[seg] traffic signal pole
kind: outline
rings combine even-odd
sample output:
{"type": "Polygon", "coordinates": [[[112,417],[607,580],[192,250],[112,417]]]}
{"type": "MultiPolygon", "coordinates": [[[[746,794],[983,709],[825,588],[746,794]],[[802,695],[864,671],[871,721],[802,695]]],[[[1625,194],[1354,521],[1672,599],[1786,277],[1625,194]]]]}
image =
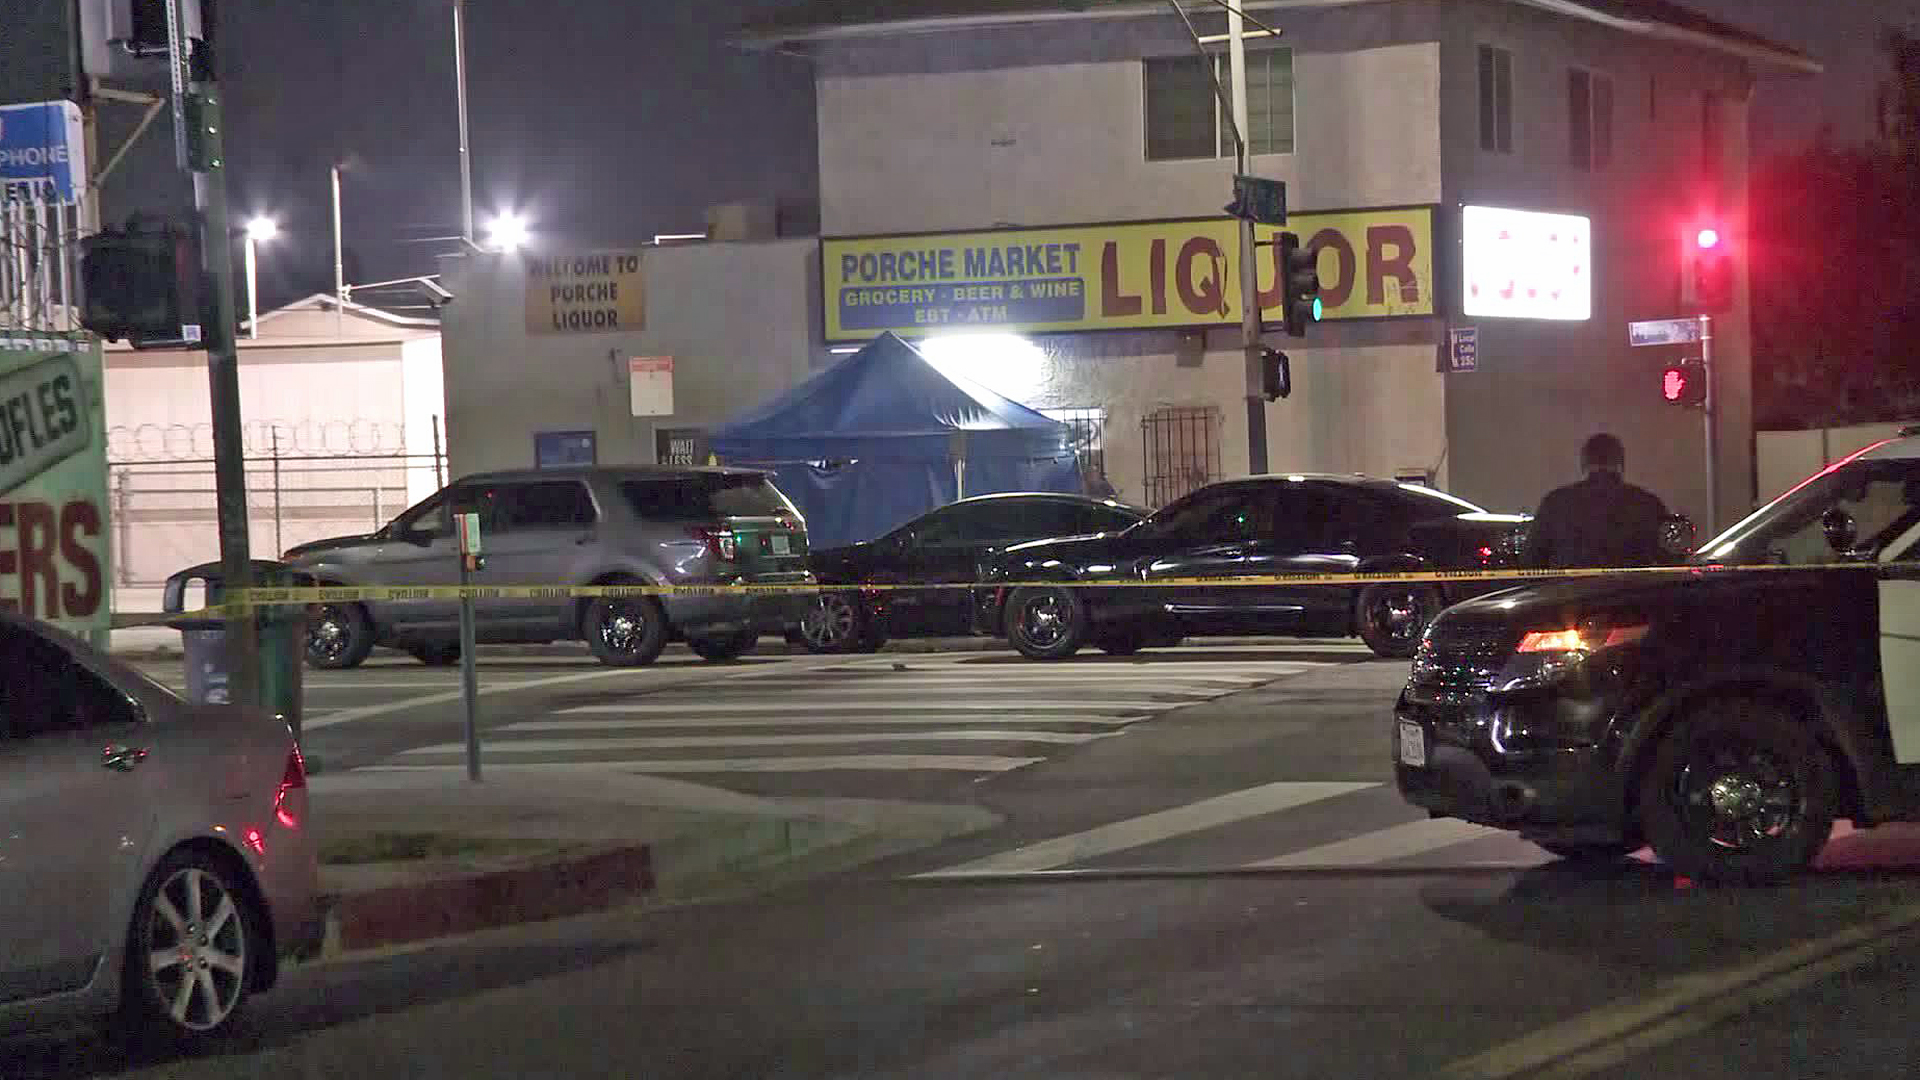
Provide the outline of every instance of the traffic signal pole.
{"type": "Polygon", "coordinates": [[[1702,371],[1705,390],[1702,411],[1705,451],[1705,476],[1708,493],[1706,537],[1718,535],[1717,446],[1717,419],[1718,405],[1713,351],[1712,319],[1710,315],[1698,315],[1702,371]]]}
{"type": "MultiPolygon", "coordinates": [[[[1264,368],[1260,337],[1262,324],[1257,285],[1255,223],[1248,217],[1238,219],[1238,250],[1246,406],[1247,410],[1249,474],[1262,475],[1269,471],[1264,368]]],[[[1243,14],[1238,3],[1228,8],[1229,56],[1231,75],[1231,91],[1238,173],[1247,176],[1249,160],[1247,134],[1250,129],[1243,14]]]]}
{"type": "MultiPolygon", "coordinates": [[[[176,0],[166,0],[177,118],[190,118],[196,129],[190,135],[184,123],[175,124],[181,163],[192,172],[196,206],[202,229],[202,266],[212,285],[211,306],[201,330],[207,360],[215,462],[217,521],[223,584],[227,592],[253,587],[235,320],[235,305],[219,93],[213,59],[189,66],[176,0]],[[183,89],[196,101],[193,109],[181,95],[183,89]]],[[[233,704],[260,705],[260,654],[256,620],[250,611],[226,618],[230,697],[233,704]]],[[[203,7],[203,49],[210,49],[215,38],[213,5],[203,7]]]]}

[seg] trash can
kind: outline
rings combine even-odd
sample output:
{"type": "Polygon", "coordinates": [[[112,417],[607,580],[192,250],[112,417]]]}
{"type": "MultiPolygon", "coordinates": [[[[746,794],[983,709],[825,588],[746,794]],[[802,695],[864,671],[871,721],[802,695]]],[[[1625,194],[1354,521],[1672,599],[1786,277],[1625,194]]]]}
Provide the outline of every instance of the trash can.
{"type": "MultiPolygon", "coordinates": [[[[297,734],[301,729],[302,676],[307,633],[307,608],[303,605],[281,605],[254,609],[260,645],[261,704],[265,710],[285,718],[297,734]]],[[[230,673],[225,620],[176,618],[168,623],[183,634],[186,692],[189,701],[208,704],[230,703],[230,673]]],[[[163,596],[163,613],[176,616],[184,614],[186,587],[196,580],[204,583],[207,607],[220,604],[224,586],[223,569],[220,563],[208,563],[182,570],[167,579],[163,596]]],[[[252,564],[255,587],[309,587],[318,583],[312,576],[278,562],[255,560],[252,564]]]]}

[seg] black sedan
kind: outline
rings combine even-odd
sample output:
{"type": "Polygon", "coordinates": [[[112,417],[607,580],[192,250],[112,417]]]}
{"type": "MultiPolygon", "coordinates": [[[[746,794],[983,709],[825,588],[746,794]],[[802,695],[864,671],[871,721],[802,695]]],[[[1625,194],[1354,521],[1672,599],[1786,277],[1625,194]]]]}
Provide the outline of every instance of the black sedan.
{"type": "Polygon", "coordinates": [[[1862,826],[1920,816],[1920,545],[1920,435],[1876,445],[1812,478],[1701,547],[1690,568],[1669,575],[1603,576],[1534,584],[1481,597],[1445,611],[1427,632],[1397,705],[1393,741],[1399,790],[1428,812],[1510,829],[1567,858],[1614,858],[1647,844],[1677,872],[1708,879],[1768,882],[1811,862],[1841,817],[1862,826]]]}
{"type": "Polygon", "coordinates": [[[1176,642],[1188,635],[1360,636],[1380,656],[1411,657],[1426,624],[1448,603],[1489,589],[1485,584],[1292,584],[1153,587],[1156,580],[1409,569],[1485,569],[1511,566],[1518,555],[1525,517],[1489,513],[1469,502],[1424,486],[1355,475],[1259,476],[1209,485],[1169,505],[1122,534],[1015,545],[990,563],[975,602],[978,627],[1006,638],[1029,659],[1062,660],[1090,643],[1116,655],[1176,642]],[[1062,582],[1114,583],[1123,587],[1074,588],[1062,582]]]}
{"type": "MultiPolygon", "coordinates": [[[[968,498],[933,510],[872,541],[812,552],[809,566],[822,584],[968,583],[975,581],[981,561],[996,549],[1040,538],[1097,534],[1127,529],[1146,517],[1146,511],[1116,502],[1058,493],[1003,493],[968,498]]],[[[801,621],[797,637],[812,652],[876,651],[890,636],[965,635],[972,633],[970,594],[964,587],[920,590],[867,590],[824,593],[801,621]]]]}

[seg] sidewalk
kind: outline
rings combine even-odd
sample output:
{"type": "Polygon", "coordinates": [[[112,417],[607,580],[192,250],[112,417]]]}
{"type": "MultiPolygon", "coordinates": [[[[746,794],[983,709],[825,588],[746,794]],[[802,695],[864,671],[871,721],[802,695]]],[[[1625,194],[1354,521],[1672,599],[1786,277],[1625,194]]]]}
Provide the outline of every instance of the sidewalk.
{"type": "Polygon", "coordinates": [[[517,923],[587,913],[635,903],[680,903],[766,888],[792,878],[840,869],[992,827],[1000,820],[984,808],[837,799],[764,799],[686,782],[611,770],[526,774],[499,770],[474,785],[463,774],[366,771],[316,775],[309,779],[329,929],[321,958],[517,923]]]}

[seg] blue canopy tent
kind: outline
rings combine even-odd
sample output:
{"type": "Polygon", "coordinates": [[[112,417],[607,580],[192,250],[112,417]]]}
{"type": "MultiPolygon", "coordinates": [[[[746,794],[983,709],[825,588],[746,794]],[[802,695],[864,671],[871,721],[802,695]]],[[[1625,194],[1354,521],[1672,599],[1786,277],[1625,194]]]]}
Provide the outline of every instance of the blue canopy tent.
{"type": "Polygon", "coordinates": [[[738,416],[709,434],[711,451],[726,463],[772,468],[781,487],[806,517],[812,546],[827,547],[870,539],[928,510],[961,497],[1005,491],[1081,491],[1081,482],[1068,427],[965,378],[943,371],[906,342],[888,333],[789,391],[738,416]]]}

